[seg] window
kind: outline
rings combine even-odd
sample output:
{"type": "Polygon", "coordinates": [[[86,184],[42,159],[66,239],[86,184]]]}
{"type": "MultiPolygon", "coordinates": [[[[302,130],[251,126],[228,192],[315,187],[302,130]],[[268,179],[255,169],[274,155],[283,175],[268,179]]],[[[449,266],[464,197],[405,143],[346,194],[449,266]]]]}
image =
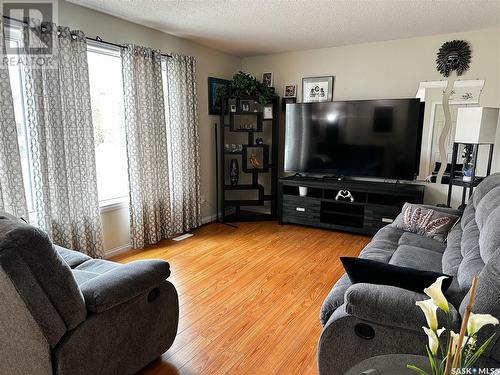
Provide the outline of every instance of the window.
{"type": "MultiPolygon", "coordinates": [[[[28,212],[33,214],[34,210],[33,177],[31,165],[29,134],[26,121],[24,108],[25,102],[23,84],[22,66],[18,62],[18,55],[8,54],[7,57],[9,61],[8,65],[14,108],[14,115],[16,120],[16,124],[22,169],[24,185],[27,203],[28,212]]],[[[13,51],[20,48],[22,42],[21,33],[21,29],[9,26],[5,28],[5,37],[6,41],[9,45],[9,51],[13,51]]]]}
{"type": "MultiPolygon", "coordinates": [[[[97,180],[99,200],[101,207],[128,201],[128,181],[127,162],[125,142],[123,91],[120,49],[111,49],[89,44],[88,49],[88,58],[92,113],[95,139],[97,180]]],[[[25,102],[22,66],[18,62],[17,55],[9,54],[9,71],[14,107],[20,153],[28,211],[34,214],[33,170],[30,149],[29,130],[25,115],[25,102]]],[[[10,52],[20,47],[22,42],[21,29],[13,27],[5,27],[5,38],[10,47],[10,52]]]]}
{"type": "Polygon", "coordinates": [[[95,142],[98,194],[101,207],[127,201],[128,195],[128,180],[124,115],[123,84],[122,80],[121,59],[119,50],[88,44],[88,58],[92,112],[95,142]]]}

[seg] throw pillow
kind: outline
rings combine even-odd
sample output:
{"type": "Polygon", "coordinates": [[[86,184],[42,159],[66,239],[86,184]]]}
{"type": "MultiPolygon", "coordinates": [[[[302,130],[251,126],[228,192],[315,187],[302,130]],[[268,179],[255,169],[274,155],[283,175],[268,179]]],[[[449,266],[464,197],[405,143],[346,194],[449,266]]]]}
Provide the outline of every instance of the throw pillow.
{"type": "Polygon", "coordinates": [[[429,271],[424,271],[406,267],[402,267],[389,264],[368,259],[352,257],[339,257],[349,278],[353,284],[360,283],[366,283],[393,286],[416,292],[423,293],[423,290],[435,282],[438,277],[447,276],[448,278],[443,280],[442,287],[443,294],[448,289],[452,281],[452,277],[441,273],[429,271]]]}
{"type": "Polygon", "coordinates": [[[399,216],[395,220],[394,224],[397,228],[434,239],[441,242],[445,242],[449,232],[460,219],[459,216],[443,212],[415,204],[405,203],[399,216]]]}

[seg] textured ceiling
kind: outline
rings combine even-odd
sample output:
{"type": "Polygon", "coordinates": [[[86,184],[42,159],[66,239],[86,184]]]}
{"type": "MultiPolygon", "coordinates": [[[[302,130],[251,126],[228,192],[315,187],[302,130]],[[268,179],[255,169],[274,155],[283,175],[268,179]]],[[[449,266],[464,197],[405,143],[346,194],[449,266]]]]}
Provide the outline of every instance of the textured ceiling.
{"type": "Polygon", "coordinates": [[[500,0],[290,0],[100,0],[70,0],[71,2],[191,40],[207,46],[241,56],[245,56],[352,44],[455,32],[484,28],[500,24],[500,0]]]}

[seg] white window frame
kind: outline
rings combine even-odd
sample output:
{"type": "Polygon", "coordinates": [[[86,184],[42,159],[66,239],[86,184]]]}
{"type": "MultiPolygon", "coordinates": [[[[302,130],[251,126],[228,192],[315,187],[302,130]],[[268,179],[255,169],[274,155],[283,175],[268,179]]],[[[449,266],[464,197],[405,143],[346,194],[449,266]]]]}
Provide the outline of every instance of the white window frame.
{"type": "MultiPolygon", "coordinates": [[[[103,200],[99,200],[99,207],[101,213],[118,210],[129,207],[129,195],[122,196],[103,200]]],[[[87,41],[87,53],[91,52],[110,56],[114,57],[121,58],[121,48],[116,46],[112,46],[104,45],[101,43],[93,41],[87,41]]]]}

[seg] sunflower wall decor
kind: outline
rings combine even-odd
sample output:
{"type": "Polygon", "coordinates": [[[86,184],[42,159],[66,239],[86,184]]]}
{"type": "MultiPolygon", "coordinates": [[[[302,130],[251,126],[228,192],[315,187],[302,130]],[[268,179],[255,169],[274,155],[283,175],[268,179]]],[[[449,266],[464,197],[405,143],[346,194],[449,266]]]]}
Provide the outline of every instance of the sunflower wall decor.
{"type": "Polygon", "coordinates": [[[453,40],[444,43],[438,51],[436,61],[437,69],[444,77],[448,77],[452,71],[456,71],[457,75],[460,76],[468,70],[471,59],[471,50],[469,45],[466,41],[460,40],[453,40]]]}

